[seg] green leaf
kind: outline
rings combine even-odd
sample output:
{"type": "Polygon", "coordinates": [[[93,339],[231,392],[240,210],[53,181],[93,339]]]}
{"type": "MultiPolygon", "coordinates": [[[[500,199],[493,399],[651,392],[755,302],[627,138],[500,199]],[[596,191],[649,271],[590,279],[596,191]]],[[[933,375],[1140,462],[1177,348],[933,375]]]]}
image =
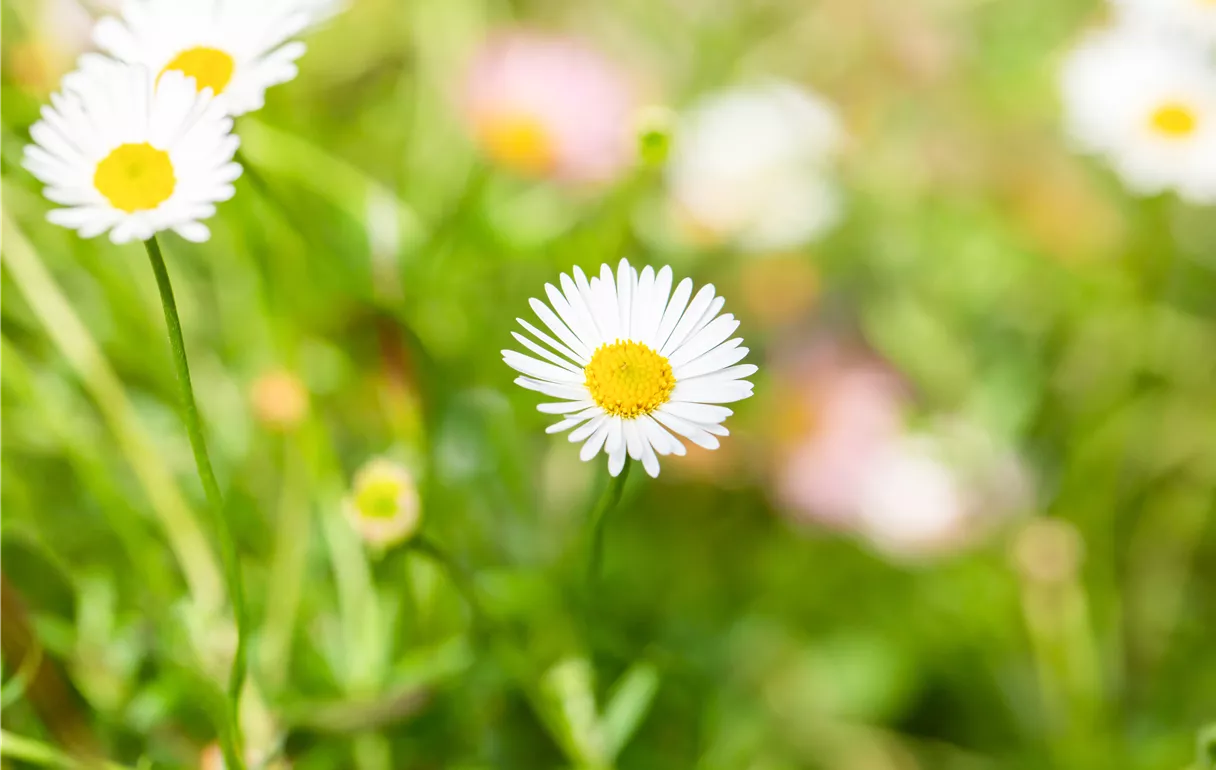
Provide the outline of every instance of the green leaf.
{"type": "Polygon", "coordinates": [[[621,676],[610,693],[601,721],[601,729],[604,737],[608,758],[615,759],[634,734],[646,716],[658,691],[660,678],[656,667],[649,663],[643,662],[635,664],[621,676]]]}

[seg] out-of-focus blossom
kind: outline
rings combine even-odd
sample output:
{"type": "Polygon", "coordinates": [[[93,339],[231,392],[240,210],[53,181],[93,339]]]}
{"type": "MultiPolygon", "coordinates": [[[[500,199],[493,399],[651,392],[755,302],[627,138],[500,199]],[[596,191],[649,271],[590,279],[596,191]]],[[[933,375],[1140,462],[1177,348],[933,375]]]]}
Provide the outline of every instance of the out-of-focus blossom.
{"type": "MultiPolygon", "coordinates": [[[[94,21],[86,5],[79,0],[39,0],[26,39],[12,42],[7,62],[11,76],[16,82],[42,92],[52,91],[61,77],[73,69],[79,56],[91,47],[91,35],[94,21]]],[[[95,6],[105,7],[108,3],[96,3],[95,6]]],[[[115,6],[116,0],[107,5],[115,6]]]]}
{"type": "Polygon", "coordinates": [[[816,238],[837,222],[841,214],[840,196],[828,172],[845,139],[837,111],[822,97],[796,85],[776,82],[754,88],[733,90],[712,96],[692,108],[677,130],[667,174],[668,187],[675,211],[698,237],[711,242],[730,242],[752,251],[770,251],[798,247],[816,238]]]}
{"type": "Polygon", "coordinates": [[[859,493],[857,513],[860,534],[880,551],[894,557],[914,559],[951,553],[978,541],[1027,506],[1029,490],[1027,475],[1017,459],[976,428],[960,423],[947,423],[930,432],[907,434],[886,446],[863,476],[859,493]]]}
{"type": "Polygon", "coordinates": [[[632,88],[622,70],[576,39],[521,31],[501,34],[489,39],[472,61],[464,85],[464,110],[471,132],[483,151],[495,162],[528,176],[551,177],[574,182],[604,182],[613,180],[632,164],[636,155],[634,115],[637,106],[632,88]]]}
{"type": "Polygon", "coordinates": [[[313,17],[299,0],[124,0],[121,16],[102,19],[94,28],[94,40],[103,51],[122,61],[142,65],[158,75],[177,70],[194,80],[199,91],[209,87],[232,115],[238,115],[262,108],[267,88],[294,79],[298,71],[295,62],[306,51],[303,42],[290,40],[310,24],[313,17]]]}
{"type": "Polygon", "coordinates": [[[382,458],[377,458],[364,465],[355,475],[352,490],[343,505],[345,515],[367,544],[378,550],[384,550],[407,540],[416,533],[421,522],[421,503],[413,474],[401,464],[382,458]]]}
{"type": "Polygon", "coordinates": [[[289,431],[297,427],[307,414],[309,407],[309,392],[299,377],[287,370],[272,370],[258,377],[251,386],[250,399],[254,415],[258,422],[273,431],[289,431]]]}
{"type": "Polygon", "coordinates": [[[1112,0],[1124,15],[1128,23],[1156,28],[1165,34],[1173,35],[1180,39],[1189,39],[1216,45],[1216,4],[1208,0],[1112,0]]]}
{"type": "Polygon", "coordinates": [[[64,79],[61,94],[51,95],[51,106],[43,108],[42,119],[30,129],[34,143],[25,148],[23,165],[45,184],[45,197],[64,206],[47,213],[50,222],[76,230],[87,239],[108,231],[114,243],[147,238],[168,228],[197,243],[209,239],[210,231],[201,221],[215,214],[215,204],[232,197],[241,169],[232,159],[240,141],[231,133],[232,121],[210,91],[197,92],[193,82],[176,71],[159,76],[140,65],[128,65],[92,53],[82,58],[81,68],[64,79]]]}
{"type": "Polygon", "coordinates": [[[1078,45],[1065,62],[1062,74],[1062,93],[1067,131],[1081,150],[1103,157],[1112,166],[1129,189],[1137,194],[1150,195],[1172,190],[1191,203],[1216,203],[1216,70],[1203,50],[1180,44],[1175,40],[1127,24],[1091,34],[1078,45]]]}
{"type": "Polygon", "coordinates": [[[580,457],[585,461],[606,453],[610,475],[619,476],[628,456],[641,463],[651,478],[660,474],[659,455],[686,455],[686,448],[678,436],[710,450],[720,446],[717,437],[730,434],[722,424],[734,412],[722,405],[751,397],[756,365],[738,363],[749,353],[740,337],[729,339],[740,325],[731,314],[720,315],[725,302],[709,284],[693,294],[693,283],[687,277],[674,287],[671,267],[635,269],[622,259],[615,274],[606,263],[590,282],[577,266],[573,276],[560,275],[560,290],[551,284],[545,286],[550,305],[533,298],[530,306],[557,340],[521,319],[516,319],[537,341],[513,332],[514,339],[536,357],[511,350],[502,351],[504,363],[522,374],[514,383],[558,400],[537,406],[541,412],[563,416],[547,433],[570,431],[569,440],[582,443],[580,457]]]}
{"type": "Polygon", "coordinates": [[[785,364],[783,379],[792,384],[793,415],[783,417],[786,449],[779,463],[777,490],[780,502],[800,520],[848,529],[855,525],[859,491],[864,477],[883,449],[899,435],[907,402],[907,390],[896,373],[876,357],[833,341],[816,345],[804,359],[785,364]]]}

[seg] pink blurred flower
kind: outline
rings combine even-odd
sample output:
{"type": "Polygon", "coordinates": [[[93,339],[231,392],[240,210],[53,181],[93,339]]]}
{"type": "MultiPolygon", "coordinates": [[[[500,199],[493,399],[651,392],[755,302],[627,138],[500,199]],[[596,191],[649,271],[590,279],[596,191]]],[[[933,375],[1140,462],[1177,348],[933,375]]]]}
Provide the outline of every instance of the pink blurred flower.
{"type": "Polygon", "coordinates": [[[809,424],[800,427],[782,461],[777,482],[779,499],[799,520],[837,527],[852,527],[861,479],[885,445],[899,434],[907,399],[907,390],[896,373],[877,357],[833,341],[814,346],[808,356],[786,367],[788,379],[797,384],[795,394],[800,412],[810,416],[809,424]]]}
{"type": "Polygon", "coordinates": [[[484,152],[496,162],[529,176],[549,176],[572,182],[605,182],[619,176],[633,161],[635,152],[632,128],[637,103],[629,81],[615,65],[577,40],[535,32],[517,31],[492,36],[476,55],[467,74],[464,90],[464,111],[472,133],[484,152]]]}

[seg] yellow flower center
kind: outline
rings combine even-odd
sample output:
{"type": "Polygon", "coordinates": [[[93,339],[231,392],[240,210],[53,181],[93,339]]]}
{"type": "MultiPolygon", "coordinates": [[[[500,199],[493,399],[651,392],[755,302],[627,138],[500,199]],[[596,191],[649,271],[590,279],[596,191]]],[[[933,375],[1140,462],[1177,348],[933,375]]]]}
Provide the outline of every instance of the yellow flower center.
{"type": "Polygon", "coordinates": [[[552,140],[546,127],[536,117],[518,113],[504,113],[485,117],[481,122],[479,128],[480,139],[488,155],[499,163],[529,174],[542,174],[551,170],[555,162],[555,152],[552,140]]]}
{"type": "Polygon", "coordinates": [[[1183,103],[1172,102],[1163,105],[1154,111],[1150,119],[1152,127],[1156,132],[1172,139],[1184,138],[1194,133],[1198,125],[1198,117],[1194,109],[1183,103]]]}
{"type": "Polygon", "coordinates": [[[223,51],[214,48],[199,46],[181,52],[162,70],[161,74],[171,70],[177,70],[196,80],[197,90],[201,91],[205,88],[211,88],[214,94],[220,94],[228,84],[232,76],[235,64],[233,58],[223,51]]]}
{"type": "Polygon", "coordinates": [[[147,143],[132,144],[128,143],[119,146],[98,164],[93,179],[94,186],[116,208],[129,213],[137,211],[154,209],[170,197],[175,189],[175,178],[173,165],[167,152],[153,147],[147,143]]]}
{"type": "Polygon", "coordinates": [[[355,502],[360,514],[366,518],[387,519],[395,516],[401,511],[401,499],[406,488],[400,479],[389,477],[381,477],[364,482],[357,491],[355,502]]]}
{"type": "Polygon", "coordinates": [[[610,414],[630,419],[649,414],[668,401],[675,386],[673,371],[668,359],[641,343],[619,340],[614,343],[602,345],[595,351],[590,362],[585,368],[586,384],[596,404],[610,414]]]}

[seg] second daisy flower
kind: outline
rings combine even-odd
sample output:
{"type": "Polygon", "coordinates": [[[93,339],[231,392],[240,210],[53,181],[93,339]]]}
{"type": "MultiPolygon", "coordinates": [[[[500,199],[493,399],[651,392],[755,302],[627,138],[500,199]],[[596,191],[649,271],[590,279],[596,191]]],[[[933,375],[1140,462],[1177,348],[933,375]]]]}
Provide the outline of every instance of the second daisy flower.
{"type": "Polygon", "coordinates": [[[758,371],[754,365],[739,363],[748,353],[740,338],[729,339],[740,324],[731,314],[719,315],[725,302],[709,284],[694,294],[692,281],[686,278],[674,287],[671,267],[638,271],[622,259],[615,274],[607,264],[601,267],[599,276],[588,280],[580,268],[560,276],[560,289],[548,283],[545,288],[549,304],[532,298],[531,307],[552,336],[520,318],[519,322],[535,339],[513,332],[514,338],[538,358],[510,350],[502,351],[505,363],[523,374],[515,383],[560,400],[539,405],[539,411],[564,416],[547,431],[553,433],[572,429],[570,441],[584,441],[580,456],[586,462],[603,450],[608,456],[610,473],[619,475],[628,456],[641,463],[651,477],[659,475],[658,455],[685,454],[685,446],[674,433],[710,450],[718,447],[717,436],[729,435],[722,423],[733,411],[720,405],[750,397],[753,385],[745,379],[758,371]]]}

